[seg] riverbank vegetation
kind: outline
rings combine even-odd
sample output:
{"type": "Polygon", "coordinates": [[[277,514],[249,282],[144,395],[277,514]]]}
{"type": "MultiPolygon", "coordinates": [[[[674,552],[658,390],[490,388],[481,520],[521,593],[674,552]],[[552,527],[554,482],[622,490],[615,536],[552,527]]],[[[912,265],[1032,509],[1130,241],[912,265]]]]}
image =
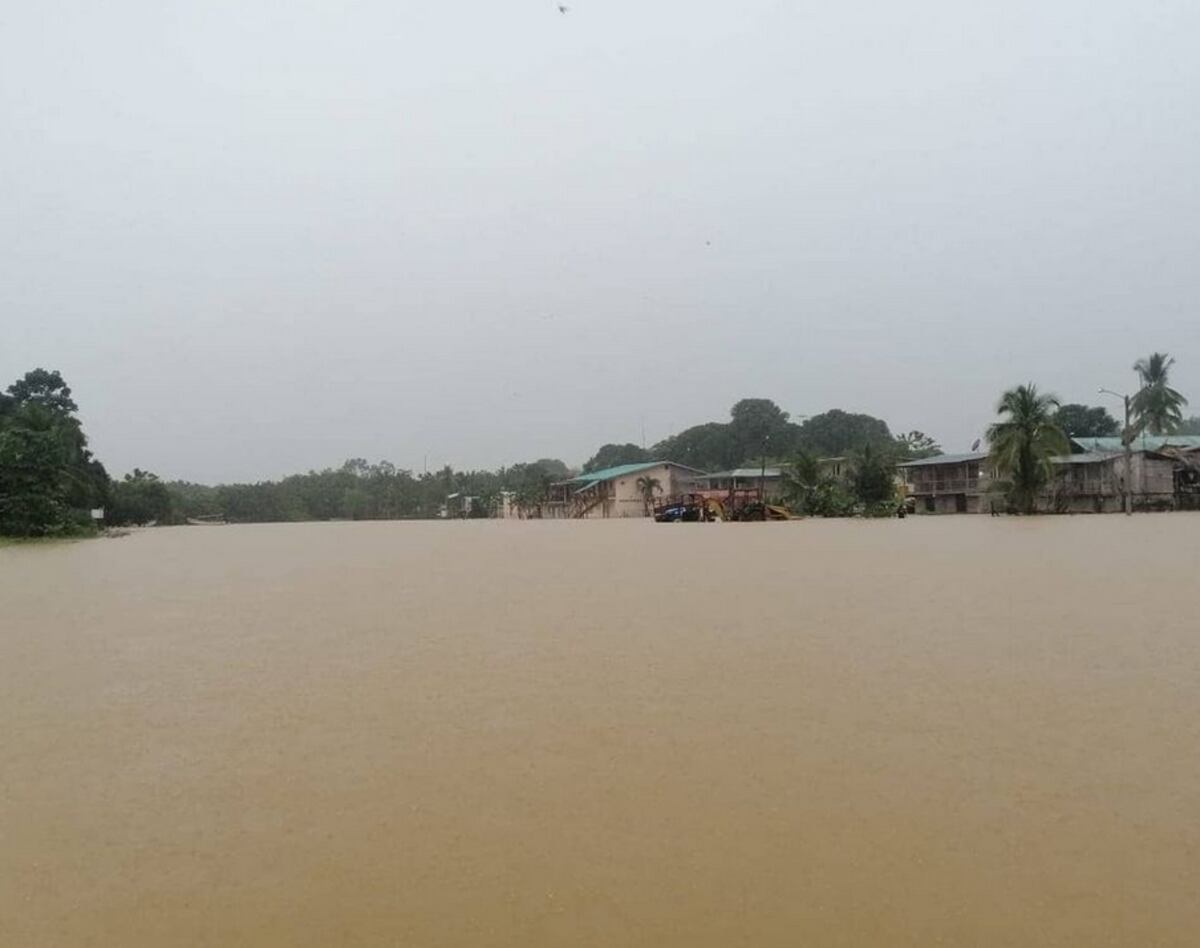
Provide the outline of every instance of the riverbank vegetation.
{"type": "Polygon", "coordinates": [[[103,465],[91,454],[69,388],[59,373],[36,369],[15,382],[0,397],[0,535],[26,537],[82,535],[95,531],[88,511],[105,503],[109,480],[103,465]]]}

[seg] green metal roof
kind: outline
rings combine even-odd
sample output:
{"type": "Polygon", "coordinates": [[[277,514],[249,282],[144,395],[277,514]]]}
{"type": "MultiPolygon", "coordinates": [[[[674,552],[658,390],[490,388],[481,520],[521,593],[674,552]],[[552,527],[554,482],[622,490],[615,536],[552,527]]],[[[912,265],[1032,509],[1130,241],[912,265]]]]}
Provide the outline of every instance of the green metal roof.
{"type": "MultiPolygon", "coordinates": [[[[1165,447],[1200,448],[1200,435],[1160,435],[1140,434],[1130,444],[1134,450],[1143,450],[1158,451],[1165,447]]],[[[1085,452],[1120,452],[1124,448],[1121,437],[1072,437],[1071,442],[1085,452]]]]}
{"type": "Polygon", "coordinates": [[[646,462],[620,465],[583,474],[562,483],[583,484],[587,486],[619,477],[631,475],[639,472],[671,463],[663,461],[646,462]]]}

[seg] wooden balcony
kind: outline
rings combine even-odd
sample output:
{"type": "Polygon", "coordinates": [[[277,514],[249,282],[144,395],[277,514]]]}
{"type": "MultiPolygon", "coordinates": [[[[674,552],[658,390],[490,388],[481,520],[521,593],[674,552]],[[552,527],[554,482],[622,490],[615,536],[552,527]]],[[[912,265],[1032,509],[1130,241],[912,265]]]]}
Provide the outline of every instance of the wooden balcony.
{"type": "Polygon", "coordinates": [[[980,480],[976,478],[963,478],[965,479],[919,480],[913,480],[909,485],[911,492],[915,494],[939,494],[976,493],[980,491],[980,480]]]}

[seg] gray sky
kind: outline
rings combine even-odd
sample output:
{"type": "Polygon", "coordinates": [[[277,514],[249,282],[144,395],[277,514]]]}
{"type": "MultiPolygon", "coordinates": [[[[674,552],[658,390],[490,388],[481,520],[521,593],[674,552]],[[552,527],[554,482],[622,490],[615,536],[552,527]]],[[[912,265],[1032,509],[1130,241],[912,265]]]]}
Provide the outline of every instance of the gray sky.
{"type": "Polygon", "coordinates": [[[115,474],[139,465],[167,476],[210,481],[276,476],[361,456],[407,465],[491,466],[550,454],[578,464],[604,441],[647,440],[724,415],[739,396],[768,396],[796,415],[837,407],[879,414],[897,430],[919,427],[961,451],[984,429],[1001,388],[1030,379],[1070,400],[1096,401],[1096,386],[1132,386],[1131,362],[1155,348],[1177,356],[1176,383],[1200,407],[1200,10],[1195,0],[915,1],[573,0],[563,16],[553,0],[311,0],[287,3],[258,0],[9,2],[0,15],[0,380],[39,365],[61,369],[74,389],[96,452],[115,474]]]}

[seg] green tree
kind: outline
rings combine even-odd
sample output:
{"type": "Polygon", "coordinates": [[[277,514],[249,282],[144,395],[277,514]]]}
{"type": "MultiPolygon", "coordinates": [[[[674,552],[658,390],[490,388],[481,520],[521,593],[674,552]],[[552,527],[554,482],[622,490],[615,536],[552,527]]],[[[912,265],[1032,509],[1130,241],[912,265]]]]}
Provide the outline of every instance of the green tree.
{"type": "Polygon", "coordinates": [[[555,458],[541,458],[533,462],[533,465],[539,468],[549,477],[555,481],[559,481],[567,479],[572,476],[571,470],[566,463],[559,459],[555,458]]]}
{"type": "Polygon", "coordinates": [[[837,457],[861,450],[868,444],[882,450],[892,445],[893,437],[887,424],[880,419],[864,414],[849,413],[839,409],[833,409],[808,419],[800,425],[797,437],[801,449],[818,457],[837,457]]]}
{"type": "Polygon", "coordinates": [[[732,407],[729,430],[739,458],[734,464],[741,464],[752,458],[761,457],[769,452],[786,455],[792,453],[794,438],[793,429],[788,420],[789,415],[770,399],[760,398],[747,398],[739,401],[732,407]]]}
{"type": "Polygon", "coordinates": [[[656,495],[662,492],[661,482],[656,478],[649,476],[640,476],[636,482],[636,486],[643,499],[644,509],[647,516],[651,513],[656,495]]]}
{"type": "Polygon", "coordinates": [[[1140,390],[1133,396],[1131,407],[1133,418],[1133,426],[1137,432],[1147,431],[1156,435],[1168,434],[1183,421],[1182,408],[1188,404],[1187,399],[1169,385],[1169,372],[1175,360],[1167,354],[1157,352],[1135,362],[1134,369],[1139,376],[1140,390]]]}
{"type": "Polygon", "coordinates": [[[106,512],[106,522],[116,525],[159,523],[169,523],[175,520],[172,494],[166,485],[154,474],[136,468],[133,472],[125,475],[124,479],[113,483],[110,489],[110,497],[106,512]]]}
{"type": "Polygon", "coordinates": [[[550,488],[555,479],[537,462],[530,464],[516,464],[506,471],[506,482],[508,489],[512,490],[514,495],[513,500],[518,509],[527,517],[540,515],[542,506],[548,497],[550,488]]]}
{"type": "Polygon", "coordinates": [[[655,446],[653,450],[656,459],[668,460],[703,470],[713,471],[737,467],[745,458],[742,448],[735,437],[730,425],[713,422],[692,427],[666,439],[655,446]]]}
{"type": "Polygon", "coordinates": [[[806,516],[834,517],[847,516],[853,512],[854,501],[839,480],[826,472],[814,455],[801,451],[781,471],[785,498],[790,508],[796,513],[806,516]]]}
{"type": "Polygon", "coordinates": [[[619,444],[604,444],[583,466],[582,472],[587,473],[621,465],[648,462],[653,459],[648,451],[633,443],[619,444]]]}
{"type": "Polygon", "coordinates": [[[71,390],[57,370],[51,371],[39,368],[26,373],[23,377],[12,384],[7,391],[16,405],[29,404],[41,405],[60,415],[72,415],[79,410],[72,397],[71,390]]]}
{"type": "Polygon", "coordinates": [[[1070,452],[1069,442],[1054,418],[1059,402],[1054,396],[1040,393],[1030,382],[1005,392],[998,403],[997,412],[1002,418],[990,426],[988,433],[991,463],[1003,479],[1003,488],[1012,507],[1023,513],[1035,513],[1039,492],[1049,483],[1052,476],[1052,457],[1070,452]]]}
{"type": "Polygon", "coordinates": [[[905,434],[899,435],[895,438],[893,453],[898,460],[914,460],[936,456],[942,454],[942,448],[933,438],[918,430],[914,430],[905,434]]]}
{"type": "Polygon", "coordinates": [[[1191,416],[1180,423],[1172,433],[1184,435],[1200,435],[1200,416],[1191,416]]]}
{"type": "Polygon", "coordinates": [[[67,504],[68,488],[66,477],[71,461],[70,447],[50,410],[38,405],[28,405],[8,413],[0,433],[0,534],[14,536],[44,536],[67,531],[71,524],[70,509],[67,504]]]}
{"type": "Polygon", "coordinates": [[[857,500],[868,507],[890,503],[896,500],[895,463],[889,453],[872,449],[869,442],[856,458],[853,465],[850,480],[852,491],[857,500]]]}
{"type": "Polygon", "coordinates": [[[173,481],[163,483],[171,497],[172,510],[181,521],[188,518],[209,517],[225,514],[219,502],[219,489],[212,486],[182,481],[173,481]]]}
{"type": "Polygon", "coordinates": [[[1059,427],[1070,437],[1113,437],[1120,434],[1120,423],[1103,407],[1093,407],[1073,403],[1060,406],[1055,415],[1055,420],[1059,427]]]}
{"type": "Polygon", "coordinates": [[[58,372],[36,368],[12,384],[0,401],[0,498],[0,532],[41,535],[91,528],[86,510],[107,502],[108,474],[87,448],[87,440],[75,413],[77,409],[69,388],[58,372]]]}

